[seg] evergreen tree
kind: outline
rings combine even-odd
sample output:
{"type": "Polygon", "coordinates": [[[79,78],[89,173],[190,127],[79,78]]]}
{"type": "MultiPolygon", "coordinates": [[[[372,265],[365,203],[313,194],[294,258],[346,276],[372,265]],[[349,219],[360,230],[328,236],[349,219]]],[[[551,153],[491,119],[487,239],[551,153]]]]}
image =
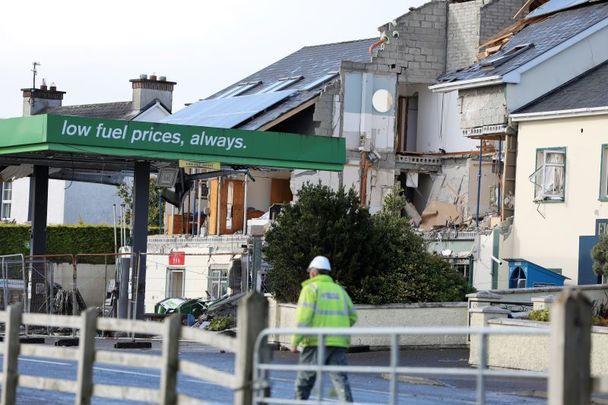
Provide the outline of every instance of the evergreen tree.
{"type": "Polygon", "coordinates": [[[444,260],[427,252],[422,238],[411,229],[408,219],[399,215],[406,201],[397,188],[387,197],[383,211],[373,216],[365,209],[360,207],[360,201],[353,189],[333,191],[328,187],[320,185],[306,185],[299,191],[297,202],[286,207],[267,234],[265,254],[272,267],[268,277],[268,286],[277,299],[284,302],[296,302],[300,289],[300,283],[307,278],[306,267],[315,255],[326,255],[332,263],[332,277],[345,287],[355,302],[374,304],[432,301],[448,301],[463,300],[467,290],[465,279],[450,267],[444,260]]]}

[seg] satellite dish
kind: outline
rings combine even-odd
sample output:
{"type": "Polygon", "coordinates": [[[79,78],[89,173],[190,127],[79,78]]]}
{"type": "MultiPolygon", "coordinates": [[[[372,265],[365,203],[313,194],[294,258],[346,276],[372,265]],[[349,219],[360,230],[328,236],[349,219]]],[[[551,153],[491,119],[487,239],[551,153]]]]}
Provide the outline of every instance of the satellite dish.
{"type": "Polygon", "coordinates": [[[372,105],[375,110],[381,113],[385,113],[389,111],[393,107],[394,101],[393,95],[389,91],[385,89],[380,89],[373,93],[372,101],[372,105]]]}

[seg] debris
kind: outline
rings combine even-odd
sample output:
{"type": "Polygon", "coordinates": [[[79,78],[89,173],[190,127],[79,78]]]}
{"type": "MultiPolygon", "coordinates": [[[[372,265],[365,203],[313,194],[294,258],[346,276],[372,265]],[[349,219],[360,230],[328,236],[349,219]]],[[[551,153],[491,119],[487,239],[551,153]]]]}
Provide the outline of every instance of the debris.
{"type": "Polygon", "coordinates": [[[407,216],[411,219],[413,223],[416,227],[421,223],[422,219],[420,215],[413,204],[412,203],[408,201],[406,204],[405,209],[407,216]]]}
{"type": "Polygon", "coordinates": [[[69,315],[80,314],[80,312],[86,309],[86,304],[78,289],[72,290],[65,290],[59,284],[55,284],[54,288],[55,292],[52,307],[52,312],[56,314],[65,315],[69,315]],[[77,307],[75,313],[73,306],[74,294],[76,297],[76,305],[77,307]]]}
{"type": "Polygon", "coordinates": [[[437,201],[439,200],[432,200],[426,207],[421,216],[422,220],[420,224],[420,230],[427,231],[433,229],[434,227],[438,227],[458,225],[462,223],[462,219],[457,206],[453,204],[437,201]]]}

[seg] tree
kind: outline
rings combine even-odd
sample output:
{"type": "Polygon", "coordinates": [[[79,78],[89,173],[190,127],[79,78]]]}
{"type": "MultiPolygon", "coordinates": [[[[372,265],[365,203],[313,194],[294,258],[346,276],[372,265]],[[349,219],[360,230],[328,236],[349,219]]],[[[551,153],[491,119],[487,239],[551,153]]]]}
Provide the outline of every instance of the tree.
{"type": "MultiPolygon", "coordinates": [[[[160,213],[161,205],[159,199],[159,189],[157,186],[155,178],[150,178],[149,183],[149,193],[148,216],[148,226],[157,226],[160,213]]],[[[123,202],[128,209],[125,215],[125,221],[130,224],[131,220],[131,215],[133,207],[133,181],[121,184],[117,188],[117,195],[123,202]]]]}
{"type": "Polygon", "coordinates": [[[360,200],[355,192],[342,190],[334,191],[325,186],[317,185],[306,185],[298,192],[298,201],[285,208],[267,234],[265,254],[272,267],[268,275],[268,287],[279,301],[296,302],[301,282],[307,277],[306,268],[311,258],[317,255],[327,255],[332,263],[332,276],[348,290],[355,302],[375,304],[406,302],[463,300],[467,290],[465,280],[442,259],[427,253],[423,239],[412,230],[407,219],[399,215],[406,202],[397,188],[387,197],[383,211],[373,216],[365,209],[360,207],[360,200]]]}
{"type": "Polygon", "coordinates": [[[608,276],[608,235],[605,234],[600,236],[599,242],[592,248],[591,255],[593,260],[593,264],[592,268],[595,274],[604,277],[608,276]]]}

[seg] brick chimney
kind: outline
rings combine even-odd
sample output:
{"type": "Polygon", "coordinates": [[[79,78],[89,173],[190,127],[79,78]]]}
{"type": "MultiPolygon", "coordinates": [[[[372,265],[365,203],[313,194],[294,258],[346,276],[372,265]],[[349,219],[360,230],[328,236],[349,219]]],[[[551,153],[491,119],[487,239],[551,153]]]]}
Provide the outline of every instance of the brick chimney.
{"type": "Polygon", "coordinates": [[[47,108],[60,107],[62,104],[63,96],[65,92],[57,90],[55,85],[53,84],[48,88],[43,79],[43,82],[39,89],[33,88],[25,88],[21,89],[23,96],[23,116],[29,116],[43,113],[47,108]]]}
{"type": "Polygon", "coordinates": [[[176,82],[167,81],[165,76],[158,77],[153,74],[149,76],[143,74],[137,79],[131,79],[133,94],[133,108],[140,111],[158,100],[170,113],[172,109],[172,95],[174,86],[176,82]]]}

